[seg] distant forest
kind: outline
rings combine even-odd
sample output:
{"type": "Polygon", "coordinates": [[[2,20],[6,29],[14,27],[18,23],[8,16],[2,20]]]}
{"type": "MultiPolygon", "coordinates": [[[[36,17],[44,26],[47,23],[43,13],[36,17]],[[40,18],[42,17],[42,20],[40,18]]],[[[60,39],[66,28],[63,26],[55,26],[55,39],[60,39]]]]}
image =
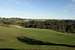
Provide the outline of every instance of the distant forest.
{"type": "Polygon", "coordinates": [[[35,28],[46,29],[50,29],[61,32],[74,33],[75,33],[75,20],[62,20],[48,19],[28,19],[14,18],[0,18],[0,25],[4,26],[2,25],[6,26],[11,25],[18,25],[22,26],[26,28],[35,28]]]}

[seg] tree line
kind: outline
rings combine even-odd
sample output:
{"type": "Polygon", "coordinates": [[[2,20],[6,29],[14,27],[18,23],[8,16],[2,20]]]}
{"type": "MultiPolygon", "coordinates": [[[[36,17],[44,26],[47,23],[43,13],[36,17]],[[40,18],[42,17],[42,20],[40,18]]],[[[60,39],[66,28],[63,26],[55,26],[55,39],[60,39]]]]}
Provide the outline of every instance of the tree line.
{"type": "Polygon", "coordinates": [[[22,26],[30,28],[34,28],[47,29],[51,29],[57,31],[70,33],[75,33],[75,20],[50,20],[40,21],[33,20],[29,21],[23,24],[22,26]]]}
{"type": "Polygon", "coordinates": [[[38,19],[33,20],[35,19],[28,19],[14,18],[0,18],[0,25],[18,25],[28,28],[34,28],[47,29],[51,29],[57,31],[71,33],[75,33],[75,20],[57,20],[47,19],[49,20],[43,19],[40,20],[38,19]]]}

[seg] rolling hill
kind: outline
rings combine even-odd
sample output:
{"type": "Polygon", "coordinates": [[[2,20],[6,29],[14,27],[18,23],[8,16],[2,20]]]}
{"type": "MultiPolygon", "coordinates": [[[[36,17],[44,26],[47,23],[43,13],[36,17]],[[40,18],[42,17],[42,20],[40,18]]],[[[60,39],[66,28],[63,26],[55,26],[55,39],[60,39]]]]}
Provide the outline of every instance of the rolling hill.
{"type": "Polygon", "coordinates": [[[0,48],[8,48],[19,49],[23,50],[28,49],[35,50],[33,49],[46,50],[75,50],[75,48],[73,47],[62,46],[54,45],[56,46],[52,45],[35,45],[31,44],[33,45],[25,43],[24,43],[18,40],[17,41],[17,37],[23,36],[38,40],[52,43],[61,44],[75,45],[75,35],[74,34],[70,34],[58,32],[52,30],[46,29],[42,29],[28,28],[19,28],[12,26],[8,27],[0,26],[0,48]]]}

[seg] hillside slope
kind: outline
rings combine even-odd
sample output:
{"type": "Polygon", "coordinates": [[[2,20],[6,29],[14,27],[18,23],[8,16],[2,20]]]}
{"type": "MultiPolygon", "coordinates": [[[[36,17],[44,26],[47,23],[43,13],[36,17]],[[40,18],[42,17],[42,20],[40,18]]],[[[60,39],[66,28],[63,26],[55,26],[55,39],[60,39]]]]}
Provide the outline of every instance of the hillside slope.
{"type": "Polygon", "coordinates": [[[0,26],[0,48],[9,48],[22,49],[22,50],[27,49],[41,49],[42,50],[43,49],[48,50],[52,49],[50,50],[59,50],[57,49],[62,50],[75,50],[75,48],[63,46],[54,46],[50,45],[52,46],[46,45],[31,45],[23,43],[19,41],[18,41],[16,37],[20,36],[24,36],[35,39],[43,41],[55,43],[60,44],[66,44],[75,45],[75,35],[69,35],[65,33],[66,34],[58,32],[51,30],[45,29],[41,29],[27,28],[22,28],[10,27],[6,27],[0,26]]]}

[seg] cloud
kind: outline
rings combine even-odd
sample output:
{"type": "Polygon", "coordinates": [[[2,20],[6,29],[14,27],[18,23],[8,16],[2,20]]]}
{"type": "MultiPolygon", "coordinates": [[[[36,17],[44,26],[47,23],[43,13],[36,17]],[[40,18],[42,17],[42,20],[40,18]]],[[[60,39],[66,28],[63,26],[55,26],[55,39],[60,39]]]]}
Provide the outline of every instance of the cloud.
{"type": "Polygon", "coordinates": [[[75,0],[72,0],[71,7],[72,12],[75,12],[75,0]]]}
{"type": "Polygon", "coordinates": [[[68,3],[68,4],[64,6],[63,10],[63,14],[65,14],[64,18],[70,18],[68,19],[72,18],[70,19],[75,19],[75,0],[70,0],[70,2],[68,2],[68,0],[67,1],[68,3]]]}
{"type": "Polygon", "coordinates": [[[21,4],[30,5],[32,1],[33,0],[16,0],[16,4],[21,4]]]}
{"type": "Polygon", "coordinates": [[[66,12],[71,12],[69,13],[74,14],[75,12],[75,0],[70,0],[73,2],[71,2],[67,5],[66,5],[64,9],[65,9],[66,12]]]}
{"type": "Polygon", "coordinates": [[[28,8],[32,8],[32,0],[16,0],[16,7],[19,6],[20,6],[23,7],[21,6],[28,8]]]}
{"type": "Polygon", "coordinates": [[[75,2],[75,0],[72,0],[72,2],[75,2]]]}

